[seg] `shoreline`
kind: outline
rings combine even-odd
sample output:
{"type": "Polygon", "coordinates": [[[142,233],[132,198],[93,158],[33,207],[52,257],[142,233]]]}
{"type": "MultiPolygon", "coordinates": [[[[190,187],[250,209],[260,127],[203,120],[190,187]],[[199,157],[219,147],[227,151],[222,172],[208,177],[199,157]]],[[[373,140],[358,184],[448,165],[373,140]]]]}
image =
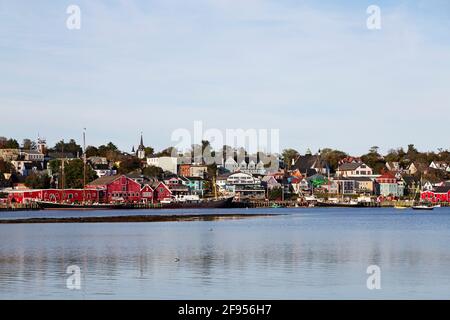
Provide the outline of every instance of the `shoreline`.
{"type": "Polygon", "coordinates": [[[171,215],[145,215],[123,216],[88,217],[78,217],[56,218],[36,218],[4,219],[0,219],[0,224],[23,224],[56,223],[126,223],[149,222],[169,222],[202,221],[232,220],[239,219],[277,216],[281,214],[262,214],[209,214],[171,215]]]}

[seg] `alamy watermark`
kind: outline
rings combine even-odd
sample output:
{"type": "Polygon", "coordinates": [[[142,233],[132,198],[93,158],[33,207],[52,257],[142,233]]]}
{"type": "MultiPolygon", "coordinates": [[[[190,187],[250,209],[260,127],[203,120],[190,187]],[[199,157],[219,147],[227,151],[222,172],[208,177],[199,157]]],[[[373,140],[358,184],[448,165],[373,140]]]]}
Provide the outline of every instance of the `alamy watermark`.
{"type": "Polygon", "coordinates": [[[67,29],[72,30],[80,30],[81,28],[81,10],[79,6],[77,5],[69,5],[66,10],[66,13],[69,15],[66,21],[66,25],[67,29]]]}
{"type": "Polygon", "coordinates": [[[366,25],[369,30],[380,30],[381,28],[381,9],[379,6],[375,5],[371,5],[367,8],[366,12],[369,16],[366,21],[366,25]]]}
{"type": "Polygon", "coordinates": [[[252,155],[268,169],[278,169],[277,155],[280,151],[280,140],[279,129],[260,129],[250,128],[244,129],[240,128],[232,129],[228,128],[224,130],[213,128],[205,129],[202,121],[194,121],[193,131],[186,128],[179,128],[173,131],[171,135],[171,141],[175,143],[175,147],[171,151],[171,156],[179,158],[181,163],[200,162],[207,165],[223,165],[230,157],[239,163],[252,155]]]}
{"type": "Polygon", "coordinates": [[[81,269],[79,266],[75,265],[71,265],[67,267],[66,273],[71,275],[66,279],[66,285],[67,289],[74,290],[81,290],[81,269]]]}
{"type": "Polygon", "coordinates": [[[366,284],[367,288],[370,290],[380,290],[381,288],[381,268],[377,265],[371,265],[367,267],[366,273],[370,275],[367,279],[366,284]]]}

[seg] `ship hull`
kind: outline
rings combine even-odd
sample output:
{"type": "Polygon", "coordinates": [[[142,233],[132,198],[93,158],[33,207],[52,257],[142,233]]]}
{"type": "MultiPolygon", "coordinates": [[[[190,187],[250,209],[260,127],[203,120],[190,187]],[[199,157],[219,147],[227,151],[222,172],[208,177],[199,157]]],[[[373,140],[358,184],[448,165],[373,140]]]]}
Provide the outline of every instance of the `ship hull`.
{"type": "Polygon", "coordinates": [[[233,198],[226,198],[228,199],[213,200],[197,202],[198,203],[192,202],[176,202],[164,204],[162,204],[162,208],[173,209],[179,209],[186,208],[199,209],[206,208],[204,209],[211,208],[229,208],[232,206],[232,202],[233,198]]]}
{"type": "Polygon", "coordinates": [[[99,204],[95,205],[91,204],[64,204],[60,203],[48,202],[38,201],[37,203],[40,207],[41,209],[48,210],[99,210],[116,209],[120,208],[120,205],[110,204],[99,204]]]}

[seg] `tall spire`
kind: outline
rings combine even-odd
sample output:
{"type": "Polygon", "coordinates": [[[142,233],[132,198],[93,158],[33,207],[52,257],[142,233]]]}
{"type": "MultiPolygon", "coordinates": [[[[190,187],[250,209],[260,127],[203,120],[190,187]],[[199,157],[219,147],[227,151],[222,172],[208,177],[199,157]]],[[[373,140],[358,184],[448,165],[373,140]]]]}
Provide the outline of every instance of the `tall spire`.
{"type": "Polygon", "coordinates": [[[141,131],[140,147],[139,145],[140,148],[144,148],[143,139],[143,134],[141,131]]]}

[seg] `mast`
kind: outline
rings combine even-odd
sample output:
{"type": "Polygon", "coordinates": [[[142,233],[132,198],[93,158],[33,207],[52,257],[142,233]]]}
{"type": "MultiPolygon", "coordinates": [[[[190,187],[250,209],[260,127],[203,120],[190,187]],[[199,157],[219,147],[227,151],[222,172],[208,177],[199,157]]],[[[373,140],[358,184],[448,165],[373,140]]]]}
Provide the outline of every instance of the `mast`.
{"type": "Polygon", "coordinates": [[[64,147],[64,138],[62,141],[62,158],[61,171],[62,169],[61,178],[62,196],[60,200],[61,200],[61,203],[65,197],[65,191],[64,193],[65,185],[65,177],[64,166],[65,162],[64,147]]]}
{"type": "Polygon", "coordinates": [[[85,195],[86,177],[86,161],[87,163],[86,154],[86,128],[82,128],[84,129],[83,132],[83,203],[85,203],[85,195]]]}

